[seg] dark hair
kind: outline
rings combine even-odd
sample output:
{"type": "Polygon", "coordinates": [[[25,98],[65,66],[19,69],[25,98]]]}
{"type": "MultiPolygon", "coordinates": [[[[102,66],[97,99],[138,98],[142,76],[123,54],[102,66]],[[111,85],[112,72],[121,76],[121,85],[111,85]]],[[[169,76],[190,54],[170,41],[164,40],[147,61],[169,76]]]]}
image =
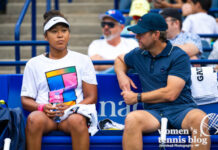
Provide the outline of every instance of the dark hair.
{"type": "MultiPolygon", "coordinates": [[[[159,40],[163,42],[166,42],[167,41],[167,37],[166,34],[167,36],[166,31],[159,31],[160,33],[159,40]]],[[[150,33],[151,34],[156,32],[156,30],[154,31],[149,31],[150,33]]]]}
{"type": "Polygon", "coordinates": [[[166,34],[167,36],[166,31],[160,31],[160,38],[159,38],[162,42],[166,42],[167,41],[167,37],[166,34]]]}
{"type": "Polygon", "coordinates": [[[67,20],[61,12],[57,10],[51,10],[49,11],[45,13],[44,13],[43,17],[45,21],[44,21],[43,25],[44,27],[46,23],[52,18],[58,16],[62,17],[67,20]]]}
{"type": "Polygon", "coordinates": [[[192,1],[195,5],[198,1],[199,2],[202,8],[203,9],[207,11],[211,8],[212,2],[212,0],[192,0],[192,1]]]}
{"type": "Polygon", "coordinates": [[[178,20],[179,21],[180,31],[182,28],[182,20],[179,20],[175,18],[171,17],[173,22],[177,21],[178,20]]]}

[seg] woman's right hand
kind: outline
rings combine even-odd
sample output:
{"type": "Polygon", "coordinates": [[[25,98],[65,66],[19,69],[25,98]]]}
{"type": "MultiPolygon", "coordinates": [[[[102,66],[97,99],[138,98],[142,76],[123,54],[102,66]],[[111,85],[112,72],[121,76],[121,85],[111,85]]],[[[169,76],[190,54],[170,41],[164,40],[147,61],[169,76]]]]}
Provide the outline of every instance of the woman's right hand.
{"type": "Polygon", "coordinates": [[[57,107],[52,105],[53,104],[46,104],[45,106],[44,104],[43,111],[49,118],[52,118],[56,116],[56,111],[53,110],[58,110],[58,108],[57,107]]]}

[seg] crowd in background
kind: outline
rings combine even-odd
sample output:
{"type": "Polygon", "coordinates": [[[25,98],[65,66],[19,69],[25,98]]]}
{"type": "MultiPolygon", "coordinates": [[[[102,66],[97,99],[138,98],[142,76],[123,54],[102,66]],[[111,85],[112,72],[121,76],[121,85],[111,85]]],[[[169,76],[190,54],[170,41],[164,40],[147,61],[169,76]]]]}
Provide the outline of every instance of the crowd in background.
{"type": "MultiPolygon", "coordinates": [[[[216,21],[216,14],[213,16],[207,13],[218,0],[176,0],[172,1],[162,0],[120,0],[120,10],[110,9],[100,15],[102,33],[104,39],[97,39],[91,42],[88,49],[88,56],[72,51],[68,48],[68,44],[70,37],[70,25],[64,15],[58,11],[52,10],[45,13],[44,16],[43,35],[45,40],[48,41],[50,48],[49,52],[30,59],[25,66],[21,91],[21,100],[23,108],[31,112],[27,119],[26,130],[26,143],[27,149],[41,149],[41,143],[43,134],[56,130],[62,131],[71,135],[72,145],[73,149],[89,149],[89,133],[92,134],[89,127],[92,122],[97,122],[90,117],[97,114],[96,109],[94,105],[97,101],[97,81],[95,71],[98,73],[116,73],[122,96],[126,104],[131,105],[142,102],[146,111],[142,111],[138,110],[130,112],[126,117],[124,134],[123,135],[123,145],[124,149],[142,149],[142,132],[148,133],[155,131],[160,128],[161,118],[164,117],[169,118],[169,122],[175,129],[187,129],[191,132],[193,137],[200,137],[200,122],[207,114],[197,108],[190,91],[191,81],[191,72],[190,59],[205,59],[203,49],[207,46],[214,48],[209,56],[209,59],[218,59],[218,40],[205,38],[200,38],[199,34],[218,34],[218,24],[216,21]],[[134,93],[130,87],[137,88],[133,81],[127,75],[129,67],[139,75],[142,86],[142,93],[134,93]],[[91,60],[115,60],[115,66],[109,65],[93,66],[91,60]],[[136,35],[136,38],[123,38],[121,34],[136,35]],[[148,13],[155,8],[161,9],[158,13],[148,13]],[[129,14],[123,15],[122,9],[130,9],[129,14]],[[198,131],[197,135],[191,131],[194,127],[198,131]],[[90,105],[94,106],[92,112],[90,105]],[[75,107],[77,113],[73,112],[75,107]],[[78,111],[78,109],[83,110],[83,112],[78,111]]],[[[202,137],[208,140],[208,144],[200,144],[205,149],[210,149],[210,136],[202,137]]],[[[206,127],[205,132],[209,134],[206,127]]]]}
{"type": "MultiPolygon", "coordinates": [[[[209,9],[214,8],[218,8],[218,4],[216,0],[119,0],[119,10],[108,10],[104,15],[104,17],[100,16],[102,26],[102,32],[105,38],[104,39],[100,39],[91,43],[88,50],[88,54],[92,60],[114,60],[118,54],[131,50],[124,46],[120,47],[120,35],[125,36],[135,34],[130,31],[126,30],[131,26],[137,24],[138,20],[144,15],[156,9],[165,19],[168,25],[167,35],[167,39],[175,46],[182,48],[190,57],[190,59],[207,59],[218,58],[215,48],[218,46],[212,46],[217,43],[215,38],[200,38],[199,34],[218,34],[218,22],[216,21],[217,13],[215,12],[211,14],[209,13],[209,9]],[[106,23],[107,22],[113,22],[113,20],[119,24],[122,30],[114,31],[115,28],[106,23]],[[208,52],[204,52],[204,48],[208,48],[210,47],[214,47],[213,51],[209,56],[208,52]],[[117,14],[124,16],[122,23],[117,18],[117,14]],[[106,31],[114,35],[109,38],[105,35],[106,31]],[[96,46],[96,41],[100,42],[101,40],[105,45],[101,45],[96,46]],[[112,41],[116,41],[116,44],[112,44],[112,41]],[[130,12],[125,14],[126,10],[130,12]],[[104,20],[110,18],[109,21],[104,20]],[[106,51],[109,53],[111,54],[107,54],[106,51]],[[96,55],[99,57],[94,57],[96,55]],[[92,46],[95,45],[95,48],[92,46]],[[107,45],[111,45],[108,47],[107,45]]],[[[102,69],[99,69],[100,66],[96,66],[98,72],[105,70],[105,66],[101,66],[102,69]]],[[[108,73],[115,72],[110,70],[105,71],[108,73]]],[[[125,45],[130,48],[129,44],[133,45],[129,43],[125,45]]],[[[122,37],[121,39],[127,39],[122,37]]],[[[193,66],[199,66],[198,64],[193,66]]]]}

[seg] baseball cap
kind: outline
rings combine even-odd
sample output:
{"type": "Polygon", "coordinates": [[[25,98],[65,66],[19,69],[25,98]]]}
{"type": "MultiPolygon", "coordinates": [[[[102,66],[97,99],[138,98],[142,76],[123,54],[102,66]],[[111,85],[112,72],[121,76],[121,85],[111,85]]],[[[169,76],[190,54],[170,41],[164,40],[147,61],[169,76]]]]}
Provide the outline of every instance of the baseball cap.
{"type": "Polygon", "coordinates": [[[148,13],[144,15],[139,19],[139,20],[137,24],[128,28],[128,30],[133,32],[134,33],[138,34],[145,33],[145,32],[158,30],[161,31],[166,31],[168,27],[165,21],[165,20],[160,14],[156,13],[148,13]]]}
{"type": "Polygon", "coordinates": [[[182,20],[182,18],[181,14],[178,9],[174,8],[166,8],[159,11],[161,12],[159,12],[164,18],[171,17],[176,19],[180,21],[182,20]]]}
{"type": "Polygon", "coordinates": [[[130,12],[129,11],[129,16],[138,16],[140,17],[147,13],[148,13],[148,12],[150,9],[150,3],[149,5],[148,1],[144,0],[134,0],[131,5],[130,12]]]}
{"type": "Polygon", "coordinates": [[[115,20],[121,24],[124,24],[125,23],[125,19],[121,11],[114,9],[109,9],[109,10],[105,12],[105,13],[100,15],[99,17],[101,20],[105,18],[105,17],[109,17],[115,20]]]}
{"type": "Polygon", "coordinates": [[[63,23],[67,25],[69,28],[69,23],[68,22],[65,18],[58,16],[52,18],[45,24],[44,29],[44,33],[48,30],[55,25],[59,23],[63,23]]]}

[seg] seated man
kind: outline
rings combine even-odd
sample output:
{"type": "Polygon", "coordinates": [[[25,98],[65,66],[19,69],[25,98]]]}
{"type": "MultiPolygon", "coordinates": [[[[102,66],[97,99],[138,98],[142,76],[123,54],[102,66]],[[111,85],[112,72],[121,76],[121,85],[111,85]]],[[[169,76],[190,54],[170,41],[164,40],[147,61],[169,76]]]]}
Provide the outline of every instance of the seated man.
{"type": "MultiPolygon", "coordinates": [[[[124,38],[120,37],[120,35],[124,27],[125,19],[120,11],[112,9],[107,11],[106,10],[105,14],[100,15],[102,31],[104,36],[104,39],[102,39],[94,40],[89,46],[88,50],[88,54],[91,58],[93,60],[114,60],[117,56],[121,54],[126,53],[135,48],[139,46],[136,40],[128,38],[124,38]]],[[[104,71],[107,69],[111,68],[113,66],[107,65],[96,65],[95,68],[98,71],[104,71]]]]}
{"type": "Polygon", "coordinates": [[[186,32],[181,31],[182,25],[182,17],[178,9],[172,8],[164,8],[160,13],[165,19],[165,20],[168,25],[167,34],[167,38],[174,46],[178,46],[179,47],[187,53],[191,59],[198,59],[198,58],[203,51],[202,50],[202,46],[200,37],[197,34],[186,32]]]}
{"type": "MultiPolygon", "coordinates": [[[[142,133],[147,133],[157,131],[160,127],[160,122],[162,117],[168,118],[168,122],[173,128],[180,129],[188,129],[191,133],[193,138],[203,138],[207,143],[191,143],[192,149],[199,149],[210,150],[210,136],[201,135],[200,125],[202,120],[206,115],[202,110],[198,109],[192,98],[190,89],[191,77],[190,61],[188,55],[178,47],[172,45],[166,38],[167,25],[164,19],[160,14],[154,13],[148,13],[141,18],[136,25],[128,29],[135,33],[139,43],[139,47],[124,55],[118,56],[115,61],[115,70],[118,79],[119,85],[122,90],[121,94],[123,97],[126,104],[132,105],[142,101],[145,110],[137,110],[129,113],[125,120],[125,127],[123,135],[123,150],[141,150],[143,145],[142,138],[142,133]],[[136,93],[131,90],[131,86],[137,88],[133,81],[125,74],[129,68],[133,68],[139,76],[142,87],[142,93],[136,93]]],[[[208,129],[206,128],[202,130],[205,133],[209,134],[208,129]]]]}

